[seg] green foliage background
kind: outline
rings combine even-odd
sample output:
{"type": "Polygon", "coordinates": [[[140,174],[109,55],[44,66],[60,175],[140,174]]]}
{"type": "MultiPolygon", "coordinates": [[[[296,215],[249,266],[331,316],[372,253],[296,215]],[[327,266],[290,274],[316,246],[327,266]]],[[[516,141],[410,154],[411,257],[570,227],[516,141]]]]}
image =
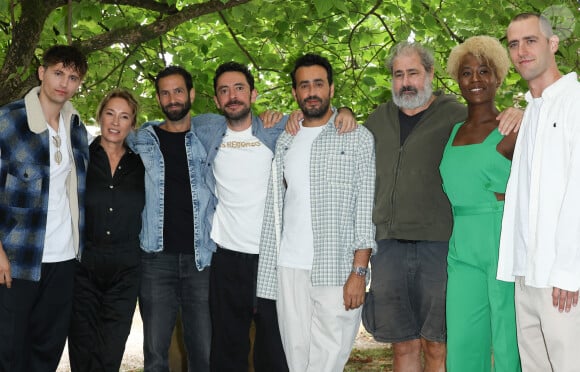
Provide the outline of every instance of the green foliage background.
{"type": "MultiPolygon", "coordinates": [[[[580,2],[575,0],[484,0],[480,1],[450,0],[396,0],[390,1],[346,0],[212,0],[208,1],[190,0],[128,0],[112,1],[0,0],[0,63],[4,66],[0,73],[0,88],[9,89],[15,93],[0,102],[15,98],[17,84],[36,74],[38,61],[44,49],[56,43],[66,44],[70,41],[88,52],[90,68],[84,83],[74,102],[88,124],[92,124],[97,103],[107,91],[115,87],[129,88],[138,96],[142,107],[139,122],[162,118],[155,99],[152,79],[158,71],[168,64],[180,64],[193,74],[196,88],[195,113],[216,111],[213,101],[213,75],[216,67],[223,62],[233,60],[248,64],[256,77],[259,97],[254,109],[259,112],[268,108],[289,112],[297,107],[291,98],[290,67],[294,59],[306,52],[317,52],[329,58],[335,70],[335,106],[351,106],[361,121],[379,104],[390,99],[390,77],[384,66],[385,57],[393,44],[411,37],[430,46],[434,50],[437,62],[435,84],[439,88],[458,93],[457,85],[445,74],[445,62],[451,48],[468,37],[484,33],[504,40],[505,28],[513,16],[523,11],[548,12],[556,5],[574,16],[571,21],[557,12],[552,19],[564,35],[557,58],[562,72],[578,71],[580,64],[580,21],[575,21],[579,14],[580,2]],[[41,23],[37,43],[32,36],[26,45],[19,45],[15,27],[32,10],[41,23]],[[10,70],[7,66],[9,49],[16,46],[31,48],[35,57],[10,70]],[[187,10],[206,9],[203,15],[185,15],[187,10]],[[181,15],[186,19],[175,26],[169,21],[181,15]],[[147,27],[155,22],[166,29],[147,27]]],[[[497,101],[500,108],[520,103],[527,87],[513,70],[501,88],[497,101]]]]}

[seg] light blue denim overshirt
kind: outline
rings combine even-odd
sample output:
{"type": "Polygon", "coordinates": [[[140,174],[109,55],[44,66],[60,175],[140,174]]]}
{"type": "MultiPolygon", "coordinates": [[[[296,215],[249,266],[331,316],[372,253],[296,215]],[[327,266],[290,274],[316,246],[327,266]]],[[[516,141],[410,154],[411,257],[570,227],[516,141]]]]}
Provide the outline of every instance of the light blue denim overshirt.
{"type": "MultiPolygon", "coordinates": [[[[212,167],[214,161],[222,141],[227,129],[227,122],[225,116],[214,114],[203,114],[194,117],[192,120],[192,125],[197,136],[204,146],[208,154],[207,161],[209,167],[212,167]]],[[[264,128],[263,123],[259,117],[252,115],[252,135],[269,148],[274,153],[276,142],[278,138],[285,128],[289,116],[284,116],[282,120],[277,123],[273,128],[264,128]]]]}
{"type": "MultiPolygon", "coordinates": [[[[148,122],[143,125],[132,138],[128,138],[128,142],[134,150],[141,156],[145,169],[146,204],[142,214],[142,230],[140,236],[141,249],[146,252],[162,252],[163,246],[164,198],[165,166],[158,139],[153,127],[162,123],[158,122],[148,122]]],[[[210,265],[212,254],[215,250],[215,243],[210,239],[211,223],[217,202],[214,193],[213,173],[207,165],[207,153],[194,131],[194,123],[185,137],[185,145],[189,170],[194,219],[193,218],[194,230],[195,258],[197,269],[201,270],[210,265]]]]}

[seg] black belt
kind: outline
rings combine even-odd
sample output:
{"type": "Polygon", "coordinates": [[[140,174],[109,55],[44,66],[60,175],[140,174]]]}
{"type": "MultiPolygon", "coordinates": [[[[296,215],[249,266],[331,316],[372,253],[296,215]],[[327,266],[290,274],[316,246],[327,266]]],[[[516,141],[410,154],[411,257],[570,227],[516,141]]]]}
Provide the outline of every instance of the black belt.
{"type": "Polygon", "coordinates": [[[414,240],[400,239],[396,239],[399,243],[406,244],[416,244],[422,241],[423,240],[414,240]]]}

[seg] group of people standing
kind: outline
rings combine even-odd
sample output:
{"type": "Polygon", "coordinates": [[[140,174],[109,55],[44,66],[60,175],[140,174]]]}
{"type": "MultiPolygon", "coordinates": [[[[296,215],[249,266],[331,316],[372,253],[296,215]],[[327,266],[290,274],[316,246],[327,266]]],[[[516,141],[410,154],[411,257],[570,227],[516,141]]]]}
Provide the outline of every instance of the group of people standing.
{"type": "Polygon", "coordinates": [[[509,69],[509,55],[496,38],[475,35],[451,50],[446,71],[457,81],[468,108],[449,95],[433,91],[434,59],[430,51],[416,42],[395,45],[386,65],[393,76],[393,100],[378,107],[361,127],[350,110],[333,108],[334,87],[332,66],[324,57],[308,53],[297,60],[291,73],[292,93],[300,109],[298,121],[269,112],[258,118],[251,110],[257,94],[250,69],[233,61],[219,65],[214,78],[214,100],[221,114],[190,115],[195,92],[191,75],[179,66],[166,67],[155,78],[156,97],[166,120],[144,124],[135,132],[138,103],[127,90],[112,90],[96,110],[101,135],[92,141],[70,101],[88,69],[85,57],[72,46],[55,46],[46,51],[38,73],[41,84],[22,99],[0,108],[0,349],[0,371],[55,371],[68,335],[72,371],[118,371],[137,301],[143,321],[145,371],[168,371],[168,345],[179,312],[190,371],[248,371],[250,326],[255,323],[254,367],[256,371],[341,371],[348,359],[363,314],[365,325],[377,340],[394,344],[394,371],[574,371],[574,337],[580,329],[580,315],[577,309],[580,270],[575,188],[580,180],[576,148],[580,85],[574,72],[562,77],[555,63],[558,40],[545,17],[527,13],[514,17],[507,31],[508,50],[515,68],[529,84],[526,114],[511,108],[499,114],[494,98],[509,69]],[[370,278],[369,259],[373,270],[370,290],[365,300],[365,288],[370,278]]]}
{"type": "Polygon", "coordinates": [[[387,63],[393,75],[393,101],[382,105],[368,118],[366,125],[375,135],[377,164],[376,200],[373,215],[377,231],[378,253],[371,258],[373,273],[369,296],[364,308],[363,322],[377,340],[393,343],[394,371],[575,371],[575,336],[580,329],[580,311],[576,309],[580,284],[577,196],[580,169],[577,164],[580,85],[575,72],[562,76],[555,62],[558,40],[547,18],[537,14],[523,13],[514,18],[507,29],[507,51],[495,38],[480,36],[469,38],[452,50],[447,63],[447,72],[457,81],[468,110],[453,97],[430,91],[433,74],[433,57],[424,47],[414,44],[398,44],[387,63]],[[495,94],[508,72],[510,56],[515,68],[528,83],[527,106],[524,115],[512,109],[499,113],[495,105],[495,94]]]}

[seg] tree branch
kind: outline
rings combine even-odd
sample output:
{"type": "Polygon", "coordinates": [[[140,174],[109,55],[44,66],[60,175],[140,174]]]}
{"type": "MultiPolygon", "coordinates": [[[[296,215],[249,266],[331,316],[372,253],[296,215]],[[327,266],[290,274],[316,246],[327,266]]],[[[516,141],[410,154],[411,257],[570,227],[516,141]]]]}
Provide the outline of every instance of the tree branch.
{"type": "Polygon", "coordinates": [[[452,29],[434,12],[430,9],[429,5],[424,2],[420,2],[426,10],[433,15],[433,16],[441,26],[443,29],[447,31],[452,38],[454,40],[458,43],[462,43],[464,41],[461,37],[454,33],[452,29]]]}
{"type": "MultiPolygon", "coordinates": [[[[12,34],[12,38],[5,57],[0,73],[0,103],[8,102],[10,98],[23,96],[34,84],[31,86],[23,84],[22,77],[27,75],[26,82],[30,82],[31,78],[32,70],[27,71],[22,68],[30,65],[34,55],[35,47],[38,43],[46,19],[53,10],[66,3],[66,0],[46,0],[44,1],[21,1],[21,15],[19,21],[13,24],[12,34]]],[[[36,80],[36,76],[32,76],[32,81],[36,80]]]]}
{"type": "Polygon", "coordinates": [[[122,42],[130,45],[142,43],[153,39],[164,34],[169,30],[174,28],[192,19],[208,14],[221,11],[227,9],[249,2],[251,0],[231,0],[225,3],[219,0],[211,0],[204,3],[184,7],[181,11],[167,16],[152,23],[144,26],[136,24],[131,26],[112,30],[103,34],[98,35],[90,39],[82,41],[76,44],[84,53],[88,54],[95,51],[103,49],[113,44],[122,42]]]}
{"type": "Polygon", "coordinates": [[[253,57],[241,43],[237,37],[234,31],[231,27],[229,23],[222,12],[218,12],[218,13],[223,22],[235,43],[242,52],[250,61],[256,68],[258,68],[258,64],[254,59],[253,57]]]}
{"type": "Polygon", "coordinates": [[[377,0],[375,4],[368,12],[364,13],[362,18],[356,23],[349,34],[348,41],[349,42],[347,42],[351,58],[353,68],[356,64],[355,58],[355,54],[351,46],[352,40],[356,31],[361,24],[372,14],[376,11],[383,1],[381,0],[377,0]]]}
{"type": "MultiPolygon", "coordinates": [[[[27,0],[20,2],[21,10],[20,18],[13,24],[12,39],[9,46],[0,71],[0,105],[4,104],[22,96],[39,82],[36,77],[36,69],[39,63],[33,63],[34,53],[40,39],[47,17],[56,9],[67,5],[69,0],[27,0]]],[[[85,40],[73,42],[82,52],[88,55],[95,51],[102,50],[116,43],[123,43],[129,45],[137,45],[161,36],[170,30],[192,19],[208,14],[228,9],[246,3],[252,0],[230,0],[226,2],[219,0],[211,0],[201,3],[185,7],[180,11],[173,6],[151,0],[104,0],[100,3],[137,7],[159,12],[162,16],[152,23],[147,25],[136,24],[126,27],[114,29],[85,40]]],[[[72,0],[76,3],[81,0],[72,0]]]]}
{"type": "Polygon", "coordinates": [[[149,10],[157,12],[168,15],[175,14],[180,11],[173,5],[166,4],[151,0],[101,0],[100,2],[103,4],[110,4],[115,5],[135,7],[149,10]]]}

